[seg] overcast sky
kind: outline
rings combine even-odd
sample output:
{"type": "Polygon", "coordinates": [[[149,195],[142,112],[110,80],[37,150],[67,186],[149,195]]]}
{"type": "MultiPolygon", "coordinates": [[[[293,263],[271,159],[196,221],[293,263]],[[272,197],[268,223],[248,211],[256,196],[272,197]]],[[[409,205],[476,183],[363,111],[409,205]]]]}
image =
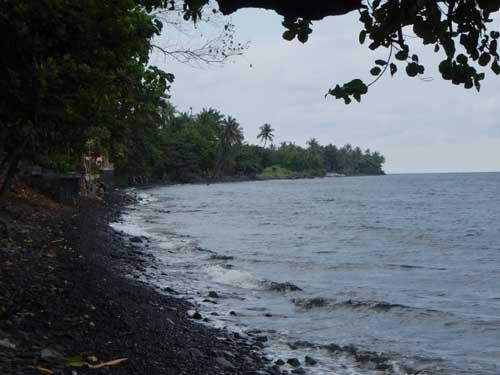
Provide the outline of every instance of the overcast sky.
{"type": "Polygon", "coordinates": [[[304,45],[297,41],[287,42],[282,39],[281,18],[272,12],[262,10],[243,10],[232,16],[239,41],[250,41],[250,46],[243,56],[222,67],[197,68],[154,57],[152,62],[177,76],[172,91],[172,102],[179,110],[188,111],[192,106],[194,113],[206,107],[213,107],[236,118],[243,127],[246,139],[251,143],[257,143],[258,127],[267,121],[275,130],[275,142],[292,141],[303,145],[310,137],[315,137],[323,144],[332,143],[337,145],[350,144],[379,151],[387,158],[385,169],[388,173],[423,172],[500,171],[500,77],[488,75],[480,93],[455,86],[442,80],[435,67],[440,56],[433,54],[432,47],[417,46],[421,61],[427,68],[426,75],[435,78],[430,83],[407,77],[401,65],[401,73],[392,78],[388,75],[378,82],[363,99],[361,104],[355,103],[348,106],[332,97],[324,98],[324,94],[337,83],[345,83],[356,77],[370,81],[369,71],[375,58],[385,58],[385,51],[372,52],[365,46],[359,46],[358,37],[361,25],[355,13],[340,17],[331,17],[315,23],[309,41],[304,45]]]}

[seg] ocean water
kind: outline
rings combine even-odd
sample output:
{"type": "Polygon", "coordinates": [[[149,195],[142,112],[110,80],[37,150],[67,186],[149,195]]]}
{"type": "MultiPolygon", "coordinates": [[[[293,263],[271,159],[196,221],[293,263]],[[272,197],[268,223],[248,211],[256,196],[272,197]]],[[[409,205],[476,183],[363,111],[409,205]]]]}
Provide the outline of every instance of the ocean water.
{"type": "Polygon", "coordinates": [[[463,374],[500,375],[500,173],[474,174],[430,174],[235,183],[204,185],[181,185],[140,191],[141,203],[131,207],[114,227],[129,234],[149,236],[153,242],[148,251],[156,256],[158,267],[149,269],[145,280],[159,287],[169,286],[199,304],[202,315],[210,317],[210,324],[244,334],[259,329],[269,338],[265,350],[270,356],[283,358],[313,356],[319,364],[304,367],[309,374],[463,374]],[[206,299],[210,290],[216,291],[222,298],[206,299]],[[290,288],[276,283],[291,283],[301,289],[290,288]]]}

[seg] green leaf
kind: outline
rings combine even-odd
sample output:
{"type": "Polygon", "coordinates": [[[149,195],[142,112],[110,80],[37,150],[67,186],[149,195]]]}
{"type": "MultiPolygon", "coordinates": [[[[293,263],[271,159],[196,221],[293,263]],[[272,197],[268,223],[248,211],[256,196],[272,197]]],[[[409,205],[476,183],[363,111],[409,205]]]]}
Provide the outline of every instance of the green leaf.
{"type": "Polygon", "coordinates": [[[82,357],[80,356],[75,356],[66,360],[65,365],[71,367],[80,367],[87,366],[88,364],[88,362],[84,361],[82,357]]]}
{"type": "Polygon", "coordinates": [[[391,76],[394,76],[396,73],[398,69],[396,64],[392,63],[390,65],[390,70],[391,76]]]}
{"type": "Polygon", "coordinates": [[[367,34],[365,30],[362,30],[359,35],[359,40],[360,44],[364,44],[365,40],[366,40],[366,36],[367,34]]]}
{"type": "Polygon", "coordinates": [[[498,62],[498,60],[495,60],[492,64],[491,68],[493,72],[497,75],[500,75],[500,66],[498,62]]]}
{"type": "Polygon", "coordinates": [[[489,51],[490,49],[490,54],[496,54],[497,52],[498,43],[497,40],[493,40],[490,42],[489,51]]]}
{"type": "Polygon", "coordinates": [[[284,40],[290,41],[294,39],[297,33],[291,30],[286,30],[283,34],[282,36],[284,40]]]}
{"type": "Polygon", "coordinates": [[[387,65],[387,61],[379,59],[375,61],[375,64],[380,66],[384,66],[387,65]]]}
{"type": "Polygon", "coordinates": [[[479,65],[484,66],[488,65],[489,61],[490,63],[491,58],[490,54],[486,53],[482,53],[480,56],[478,61],[479,65]]]}
{"type": "Polygon", "coordinates": [[[467,55],[466,57],[464,54],[459,54],[456,59],[460,64],[466,65],[468,61],[467,55]]]}
{"type": "Polygon", "coordinates": [[[397,60],[404,61],[408,59],[408,51],[404,50],[403,50],[396,52],[395,56],[397,60]]]}
{"type": "Polygon", "coordinates": [[[375,67],[370,70],[370,74],[374,76],[378,76],[381,72],[381,68],[379,67],[375,67]]]}
{"type": "Polygon", "coordinates": [[[406,68],[406,73],[407,71],[408,76],[413,77],[417,76],[419,73],[419,66],[417,63],[411,62],[413,63],[409,63],[406,68]]]}
{"type": "Polygon", "coordinates": [[[308,33],[304,32],[300,32],[297,37],[300,42],[304,44],[305,43],[307,42],[308,38],[308,33]]]}

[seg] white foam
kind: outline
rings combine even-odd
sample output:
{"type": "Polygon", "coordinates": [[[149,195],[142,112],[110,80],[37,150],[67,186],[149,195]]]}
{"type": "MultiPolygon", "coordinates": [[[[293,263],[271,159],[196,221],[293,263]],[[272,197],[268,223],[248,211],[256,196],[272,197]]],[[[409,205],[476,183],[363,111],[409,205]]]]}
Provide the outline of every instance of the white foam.
{"type": "Polygon", "coordinates": [[[122,222],[117,222],[108,224],[117,231],[119,231],[131,236],[148,236],[148,234],[146,228],[131,220],[129,220],[125,217],[124,217],[122,222]]]}
{"type": "Polygon", "coordinates": [[[245,289],[259,289],[259,283],[257,279],[249,272],[239,270],[227,269],[219,265],[212,265],[207,268],[207,273],[212,280],[217,283],[245,289]]]}

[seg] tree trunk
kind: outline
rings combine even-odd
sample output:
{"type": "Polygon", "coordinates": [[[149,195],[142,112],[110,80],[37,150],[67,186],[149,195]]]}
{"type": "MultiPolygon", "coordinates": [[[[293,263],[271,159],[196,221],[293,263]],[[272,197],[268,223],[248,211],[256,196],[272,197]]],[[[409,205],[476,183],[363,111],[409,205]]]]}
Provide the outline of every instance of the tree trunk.
{"type": "Polygon", "coordinates": [[[20,159],[21,153],[19,152],[13,159],[10,163],[7,169],[7,171],[1,186],[0,189],[0,202],[4,198],[12,180],[16,172],[20,159]]]}
{"type": "MultiPolygon", "coordinates": [[[[28,142],[28,138],[26,138],[16,151],[11,154],[13,155],[7,156],[6,154],[6,158],[3,162],[7,164],[7,169],[4,176],[2,183],[0,187],[0,202],[4,198],[12,180],[17,170],[18,165],[24,150],[28,142]]],[[[2,177],[0,174],[0,178],[2,177]]]]}

